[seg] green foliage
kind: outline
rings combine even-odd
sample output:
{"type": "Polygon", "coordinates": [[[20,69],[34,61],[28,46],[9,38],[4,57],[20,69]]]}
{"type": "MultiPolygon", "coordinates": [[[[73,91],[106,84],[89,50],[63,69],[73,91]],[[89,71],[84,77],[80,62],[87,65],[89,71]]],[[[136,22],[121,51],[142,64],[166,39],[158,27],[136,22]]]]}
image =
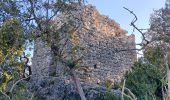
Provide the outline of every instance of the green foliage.
{"type": "Polygon", "coordinates": [[[126,77],[126,87],[130,89],[138,98],[139,100],[143,100],[147,98],[148,99],[152,99],[152,98],[157,96],[157,98],[162,98],[162,93],[161,89],[158,92],[158,88],[161,88],[162,85],[162,80],[165,80],[166,70],[164,64],[163,51],[160,47],[156,48],[149,48],[145,53],[145,60],[140,59],[139,61],[135,63],[133,67],[132,72],[129,73],[126,77]],[[158,93],[160,94],[157,94],[158,93]]]}
{"type": "Polygon", "coordinates": [[[156,46],[158,47],[153,48],[155,47],[148,47],[145,51],[144,55],[148,62],[155,65],[156,66],[162,66],[160,65],[164,63],[164,56],[165,52],[163,48],[160,46],[156,46]]]}
{"type": "Polygon", "coordinates": [[[24,40],[23,36],[24,37],[22,28],[21,24],[18,20],[14,19],[10,19],[12,20],[6,20],[0,28],[0,43],[1,49],[3,52],[3,54],[6,54],[7,49],[13,49],[11,48],[19,49],[21,48],[24,41],[24,40]]]}
{"type": "Polygon", "coordinates": [[[169,0],[166,0],[165,5],[165,7],[158,10],[155,10],[153,14],[151,15],[150,20],[150,28],[147,34],[148,34],[153,37],[155,38],[152,38],[152,41],[157,41],[157,43],[161,41],[161,45],[163,43],[168,43],[169,45],[170,41],[170,36],[169,38],[170,34],[169,30],[170,18],[170,5],[169,0]]]}
{"type": "Polygon", "coordinates": [[[107,94],[100,94],[99,99],[100,100],[120,100],[120,97],[119,97],[114,94],[110,92],[105,93],[107,94]]]}
{"type": "MultiPolygon", "coordinates": [[[[0,17],[1,15],[0,21],[1,25],[0,26],[0,73],[2,73],[0,76],[0,91],[1,93],[5,93],[8,92],[12,85],[11,83],[20,79],[20,73],[23,69],[23,63],[18,61],[20,60],[17,58],[20,56],[24,49],[23,50],[23,46],[26,40],[25,39],[22,23],[16,17],[16,16],[19,12],[18,8],[17,7],[13,1],[9,0],[8,2],[1,2],[0,5],[1,10],[0,17]]],[[[2,94],[0,94],[0,99],[8,99],[2,94]]],[[[12,95],[10,92],[9,96],[11,97],[12,95]]]]}
{"type": "MultiPolygon", "coordinates": [[[[104,94],[101,94],[103,93],[99,94],[99,99],[97,100],[121,100],[121,99],[120,95],[112,93],[113,92],[108,91],[104,94]]],[[[124,95],[124,100],[131,100],[129,97],[125,96],[124,95]]]]}
{"type": "Polygon", "coordinates": [[[0,61],[0,68],[2,72],[2,75],[0,79],[1,80],[0,85],[0,91],[5,91],[6,88],[8,83],[10,82],[10,80],[14,79],[14,78],[19,76],[18,70],[19,71],[23,70],[22,69],[23,64],[17,61],[19,56],[23,51],[24,38],[23,37],[23,32],[21,24],[17,19],[9,19],[2,23],[2,26],[0,28],[0,61]]]}
{"type": "Polygon", "coordinates": [[[12,76],[6,72],[4,72],[2,78],[0,80],[0,84],[1,82],[0,87],[0,91],[4,91],[6,88],[8,83],[12,78],[12,76]]]}
{"type": "MultiPolygon", "coordinates": [[[[12,92],[5,93],[8,94],[6,96],[2,93],[4,92],[0,92],[0,100],[10,100],[7,98],[10,98],[12,100],[30,100],[28,99],[32,98],[32,100],[36,100],[35,96],[34,98],[34,93],[32,93],[28,92],[27,88],[24,82],[21,82],[17,84],[16,83],[15,87],[14,87],[12,92]]],[[[9,83],[12,84],[12,82],[9,83]]]]}
{"type": "MultiPolygon", "coordinates": [[[[126,84],[129,89],[139,98],[142,100],[143,98],[144,100],[144,96],[150,96],[154,95],[157,86],[156,81],[152,80],[154,79],[149,80],[147,75],[145,73],[147,69],[147,67],[151,67],[152,66],[143,65],[139,63],[136,63],[134,66],[136,67],[134,68],[132,73],[131,73],[127,76],[127,80],[126,84]]],[[[150,74],[149,76],[151,76],[150,74]]]]}
{"type": "MultiPolygon", "coordinates": [[[[8,92],[9,88],[12,86],[11,82],[15,82],[20,79],[21,72],[23,68],[24,63],[23,63],[19,61],[19,57],[25,49],[24,46],[27,46],[26,43],[27,40],[32,40],[38,37],[35,37],[39,36],[47,42],[49,43],[48,45],[50,46],[51,41],[54,34],[57,35],[53,37],[57,37],[58,33],[57,32],[56,27],[52,27],[54,23],[53,19],[59,14],[61,14],[61,12],[66,12],[74,10],[76,10],[74,6],[70,4],[75,3],[81,3],[81,1],[79,0],[59,0],[53,1],[45,0],[41,1],[33,0],[25,0],[27,1],[20,0],[19,2],[14,0],[4,0],[0,2],[0,73],[2,73],[2,75],[0,75],[0,92],[4,92],[2,93],[8,92]],[[32,35],[35,33],[35,36],[32,35]],[[45,13],[40,13],[43,12],[45,13]]],[[[28,98],[25,98],[27,91],[28,90],[20,85],[17,85],[15,90],[11,93],[9,95],[12,99],[23,100],[28,100],[28,98]]],[[[1,98],[2,97],[6,97],[2,94],[0,94],[0,100],[1,98]]],[[[72,61],[69,66],[74,66],[72,61]]],[[[55,42],[58,41],[57,39],[55,42]]]]}
{"type": "MultiPolygon", "coordinates": [[[[170,36],[169,30],[170,20],[170,5],[169,0],[166,0],[165,7],[154,11],[154,14],[151,15],[150,22],[150,28],[146,34],[146,36],[152,36],[151,40],[152,42],[152,44],[151,44],[145,48],[144,55],[144,59],[140,59],[138,62],[137,61],[133,67],[132,72],[129,73],[126,77],[127,80],[126,85],[138,98],[139,100],[150,99],[148,100],[156,98],[157,99],[163,99],[163,95],[166,94],[165,87],[167,87],[166,73],[165,60],[165,55],[168,51],[169,53],[169,46],[170,40],[169,36],[170,36]]],[[[169,54],[167,60],[169,61],[170,59],[169,54]]]]}

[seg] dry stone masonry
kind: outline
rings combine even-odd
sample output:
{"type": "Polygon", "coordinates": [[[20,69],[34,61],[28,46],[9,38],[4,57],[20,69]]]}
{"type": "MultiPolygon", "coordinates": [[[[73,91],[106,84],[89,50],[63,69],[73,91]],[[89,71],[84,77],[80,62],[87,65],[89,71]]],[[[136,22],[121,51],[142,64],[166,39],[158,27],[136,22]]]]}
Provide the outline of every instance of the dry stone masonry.
{"type": "MultiPolygon", "coordinates": [[[[76,70],[76,74],[77,74],[82,83],[93,85],[99,85],[104,86],[106,82],[110,81],[111,82],[120,82],[126,72],[130,70],[133,64],[136,60],[136,52],[131,50],[126,49],[135,49],[135,37],[133,34],[128,36],[126,31],[120,28],[119,24],[114,21],[106,16],[102,15],[97,11],[95,7],[91,5],[87,5],[82,9],[73,12],[67,15],[63,14],[63,15],[57,17],[54,25],[56,25],[58,29],[63,25],[62,22],[66,22],[71,19],[78,27],[77,30],[71,33],[64,31],[65,28],[61,29],[60,36],[63,39],[60,42],[63,51],[63,55],[67,60],[73,58],[73,59],[77,58],[82,57],[82,60],[80,64],[78,69],[76,70]],[[76,46],[78,49],[73,50],[76,46]],[[81,19],[82,22],[78,21],[81,19]],[[63,45],[66,43],[65,47],[63,45]],[[80,50],[83,48],[85,50],[80,50]]],[[[49,76],[51,69],[56,72],[55,76],[64,79],[67,84],[71,81],[71,78],[65,74],[64,70],[65,66],[60,62],[54,63],[53,55],[51,49],[40,37],[35,40],[35,47],[33,59],[33,68],[32,66],[33,75],[32,79],[37,83],[49,76]]]]}
{"type": "MultiPolygon", "coordinates": [[[[134,51],[129,50],[125,51],[120,51],[118,50],[133,49],[135,48],[135,37],[133,34],[129,36],[127,36],[127,32],[120,28],[120,26],[115,21],[111,19],[106,16],[100,15],[98,11],[93,6],[89,5],[88,5],[80,12],[82,13],[82,17],[84,24],[75,33],[77,46],[78,45],[87,49],[81,52],[80,50],[78,53],[83,56],[83,61],[81,65],[82,67],[86,67],[87,70],[81,69],[81,68],[77,71],[81,80],[85,82],[88,82],[98,84],[106,82],[108,79],[111,80],[118,81],[122,78],[124,73],[130,69],[133,63],[136,59],[136,52],[134,51]]],[[[35,41],[35,48],[33,60],[33,75],[35,75],[38,77],[44,76],[48,76],[48,72],[50,67],[55,65],[52,65],[54,61],[52,61],[52,53],[50,47],[43,41],[39,38],[35,41]]],[[[68,42],[66,46],[67,47],[64,47],[65,52],[69,52],[70,48],[74,44],[71,37],[69,44],[68,42]]],[[[58,64],[57,66],[56,64],[57,69],[62,66],[62,64],[58,64]]],[[[70,37],[66,35],[61,36],[68,39],[70,37]]],[[[64,20],[67,20],[67,16],[64,20]]],[[[75,11],[73,14],[76,15],[75,11]]],[[[64,35],[65,33],[60,32],[64,35]]],[[[61,71],[62,67],[61,69],[58,71],[61,71]]]]}
{"type": "Polygon", "coordinates": [[[83,60],[80,66],[81,68],[78,69],[77,72],[81,81],[88,83],[95,84],[103,85],[108,81],[116,82],[120,82],[123,76],[131,67],[136,59],[136,52],[131,50],[125,51],[121,51],[119,50],[134,49],[135,47],[135,37],[133,34],[129,36],[127,36],[127,32],[125,30],[121,29],[119,25],[115,21],[111,19],[106,16],[100,15],[98,11],[93,6],[90,5],[86,6],[82,12],[82,19],[84,23],[76,32],[76,37],[77,45],[81,47],[85,47],[85,51],[77,50],[77,55],[79,55],[83,56],[83,60]]]}

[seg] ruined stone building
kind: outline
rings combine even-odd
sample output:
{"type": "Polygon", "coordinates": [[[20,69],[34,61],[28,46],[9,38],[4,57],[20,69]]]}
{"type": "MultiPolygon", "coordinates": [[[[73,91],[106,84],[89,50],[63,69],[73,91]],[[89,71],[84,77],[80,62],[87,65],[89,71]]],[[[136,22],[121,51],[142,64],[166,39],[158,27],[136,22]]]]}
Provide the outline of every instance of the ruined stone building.
{"type": "MultiPolygon", "coordinates": [[[[104,86],[105,83],[109,80],[116,82],[120,82],[123,76],[127,71],[131,69],[132,66],[136,59],[136,52],[126,49],[135,49],[135,37],[133,34],[128,36],[127,32],[120,27],[118,23],[111,19],[106,16],[102,15],[98,12],[94,6],[88,5],[82,10],[74,12],[72,16],[81,17],[83,21],[83,24],[79,24],[79,26],[77,30],[73,32],[71,36],[64,34],[64,31],[61,31],[62,35],[60,36],[63,38],[67,38],[69,41],[62,50],[65,52],[65,59],[71,59],[71,58],[75,59],[82,56],[82,60],[79,66],[80,68],[76,70],[78,76],[81,81],[87,84],[95,84],[104,86]],[[76,54],[72,55],[73,47],[79,47],[78,49],[74,50],[76,54]],[[81,50],[80,47],[84,48],[86,50],[81,50]],[[82,14],[76,14],[77,12],[82,14]]],[[[65,66],[60,62],[54,63],[52,51],[50,47],[38,37],[35,41],[35,47],[33,59],[33,66],[32,68],[33,76],[37,83],[41,84],[41,80],[48,78],[51,69],[49,68],[53,67],[56,73],[55,77],[59,77],[66,80],[65,82],[68,83],[70,79],[68,74],[65,74],[64,70],[65,66]]],[[[61,18],[65,21],[72,17],[67,15],[65,18],[61,18]]],[[[66,39],[63,39],[60,44],[65,43],[66,39]]],[[[57,24],[60,23],[56,21],[57,24]]]]}

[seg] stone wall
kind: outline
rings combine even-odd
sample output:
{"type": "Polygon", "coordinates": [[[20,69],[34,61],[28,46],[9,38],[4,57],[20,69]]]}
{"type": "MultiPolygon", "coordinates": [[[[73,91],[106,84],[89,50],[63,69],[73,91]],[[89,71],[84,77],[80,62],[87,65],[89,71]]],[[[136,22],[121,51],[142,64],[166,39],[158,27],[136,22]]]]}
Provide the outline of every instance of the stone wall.
{"type": "Polygon", "coordinates": [[[84,9],[85,10],[81,12],[83,12],[83,17],[82,17],[84,21],[85,25],[84,26],[88,29],[95,29],[95,30],[98,34],[101,33],[101,37],[106,37],[106,36],[110,37],[121,36],[119,35],[123,36],[127,34],[125,30],[124,32],[123,28],[122,30],[118,23],[108,17],[109,16],[102,15],[97,11],[95,7],[91,5],[87,5],[84,9]]]}
{"type": "Polygon", "coordinates": [[[82,66],[86,67],[87,70],[81,70],[77,71],[80,73],[81,71],[80,77],[86,82],[94,83],[98,84],[102,84],[109,80],[113,81],[120,82],[122,78],[126,71],[130,70],[133,63],[136,59],[136,55],[134,51],[120,51],[119,53],[119,50],[129,49],[131,48],[135,48],[135,43],[129,40],[132,39],[134,40],[134,35],[132,35],[130,36],[117,38],[111,37],[103,39],[96,40],[94,36],[94,38],[88,38],[89,43],[87,43],[87,45],[88,51],[84,53],[83,65],[82,66]]]}
{"type": "MultiPolygon", "coordinates": [[[[83,48],[86,50],[83,50],[77,49],[74,59],[75,58],[83,57],[82,61],[77,70],[77,73],[81,81],[92,84],[98,84],[103,85],[108,81],[117,82],[119,83],[123,77],[123,76],[127,71],[131,69],[132,66],[136,59],[136,52],[134,51],[129,50],[125,51],[120,51],[118,50],[132,49],[136,48],[135,45],[135,37],[133,34],[129,36],[127,35],[126,31],[120,28],[119,24],[118,24],[113,20],[103,15],[100,15],[98,11],[93,6],[89,5],[88,5],[80,12],[83,12],[81,18],[83,22],[79,28],[76,32],[77,33],[68,33],[74,35],[73,39],[75,40],[69,39],[73,46],[75,45],[83,48]]],[[[74,19],[69,16],[69,18],[74,19]]],[[[76,16],[78,20],[79,17],[76,16]]],[[[73,14],[76,15],[76,13],[73,14]]]]}
{"type": "MultiPolygon", "coordinates": [[[[71,19],[73,23],[75,22],[77,26],[79,26],[77,30],[71,33],[67,31],[67,32],[61,29],[60,36],[62,39],[60,42],[60,46],[63,51],[63,56],[64,54],[66,60],[73,58],[74,59],[82,57],[82,61],[80,64],[78,69],[76,70],[77,74],[81,81],[86,83],[104,85],[108,81],[116,82],[120,82],[120,81],[125,73],[126,72],[131,69],[131,67],[136,59],[136,52],[131,50],[125,51],[120,51],[118,50],[130,49],[135,48],[135,36],[133,35],[127,36],[127,32],[120,28],[120,26],[115,21],[111,19],[106,16],[100,15],[98,11],[92,5],[87,5],[84,9],[77,11],[72,12],[70,15],[63,15],[57,17],[55,24],[59,30],[63,24],[62,22],[66,22],[65,23],[71,19]],[[75,47],[80,47],[75,50],[74,49],[75,53],[72,52],[75,47]],[[81,16],[81,23],[75,19],[80,19],[81,16]],[[65,47],[63,45],[66,43],[65,47]],[[79,49],[83,48],[84,50],[79,49]]],[[[39,38],[35,40],[35,47],[33,59],[33,68],[32,66],[33,75],[36,80],[40,80],[44,77],[48,77],[50,72],[51,68],[56,71],[56,76],[68,79],[66,75],[64,74],[64,70],[65,66],[59,61],[55,66],[54,61],[52,55],[51,48],[43,41],[39,38]]]]}
{"type": "Polygon", "coordinates": [[[35,83],[39,83],[39,81],[45,77],[47,77],[49,74],[49,69],[51,65],[52,61],[52,55],[51,50],[48,46],[46,42],[44,42],[41,38],[37,38],[34,42],[35,46],[34,44],[34,49],[32,63],[32,81],[33,79],[35,83]]]}

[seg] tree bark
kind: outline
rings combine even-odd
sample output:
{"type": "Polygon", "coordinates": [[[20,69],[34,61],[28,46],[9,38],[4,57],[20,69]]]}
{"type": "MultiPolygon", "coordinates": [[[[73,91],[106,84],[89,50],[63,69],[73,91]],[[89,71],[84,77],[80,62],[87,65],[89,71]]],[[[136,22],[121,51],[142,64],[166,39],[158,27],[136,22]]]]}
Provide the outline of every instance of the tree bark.
{"type": "Polygon", "coordinates": [[[170,99],[170,72],[168,62],[168,54],[170,53],[167,53],[165,57],[165,64],[167,71],[167,75],[168,87],[168,92],[167,90],[168,94],[168,98],[170,99]]]}
{"type": "Polygon", "coordinates": [[[170,98],[170,71],[168,70],[167,69],[167,74],[168,86],[168,98],[170,98]]]}
{"type": "Polygon", "coordinates": [[[81,98],[81,100],[86,100],[86,98],[84,92],[78,79],[76,73],[75,75],[75,71],[72,69],[71,68],[70,72],[72,76],[73,80],[76,85],[77,90],[81,98]]]}

